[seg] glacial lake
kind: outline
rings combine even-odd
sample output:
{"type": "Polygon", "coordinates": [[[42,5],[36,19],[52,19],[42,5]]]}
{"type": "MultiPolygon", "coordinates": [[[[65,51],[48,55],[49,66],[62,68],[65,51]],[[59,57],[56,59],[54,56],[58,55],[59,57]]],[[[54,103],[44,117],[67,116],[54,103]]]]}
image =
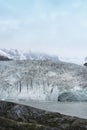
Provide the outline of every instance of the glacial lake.
{"type": "Polygon", "coordinates": [[[47,102],[41,101],[43,102],[39,101],[27,101],[23,100],[17,101],[19,100],[13,101],[15,100],[9,100],[20,104],[22,104],[30,106],[41,109],[53,112],[58,112],[62,114],[73,116],[74,116],[82,118],[87,119],[87,102],[57,102],[53,101],[49,102],[45,101],[47,102]]]}

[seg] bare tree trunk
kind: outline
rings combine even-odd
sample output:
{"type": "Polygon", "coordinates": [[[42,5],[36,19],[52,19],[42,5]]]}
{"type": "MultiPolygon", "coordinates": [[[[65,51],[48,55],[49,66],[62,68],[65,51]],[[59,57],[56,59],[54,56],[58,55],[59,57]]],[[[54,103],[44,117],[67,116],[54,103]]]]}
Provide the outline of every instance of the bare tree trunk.
{"type": "Polygon", "coordinates": [[[19,89],[19,84],[17,82],[17,93],[19,89]]]}
{"type": "Polygon", "coordinates": [[[45,94],[45,82],[43,80],[43,91],[45,94]]]}
{"type": "Polygon", "coordinates": [[[20,80],[20,94],[21,92],[21,87],[22,85],[20,80]]]}
{"type": "Polygon", "coordinates": [[[31,87],[33,90],[32,78],[31,80],[31,87]]]}
{"type": "Polygon", "coordinates": [[[52,88],[50,93],[52,94],[53,90],[53,88],[52,88]]]}
{"type": "Polygon", "coordinates": [[[28,92],[28,82],[27,84],[27,94],[28,92]]]}

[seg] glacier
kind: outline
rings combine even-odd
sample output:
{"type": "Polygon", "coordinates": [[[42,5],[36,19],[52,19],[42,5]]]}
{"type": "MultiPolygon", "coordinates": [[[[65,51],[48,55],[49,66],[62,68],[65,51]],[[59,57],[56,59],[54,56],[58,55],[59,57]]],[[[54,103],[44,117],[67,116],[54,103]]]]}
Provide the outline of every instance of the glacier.
{"type": "Polygon", "coordinates": [[[74,64],[70,63],[62,62],[53,62],[50,60],[26,60],[18,60],[14,61],[0,61],[0,99],[6,100],[6,99],[25,100],[29,100],[48,101],[87,101],[87,67],[74,64]]]}

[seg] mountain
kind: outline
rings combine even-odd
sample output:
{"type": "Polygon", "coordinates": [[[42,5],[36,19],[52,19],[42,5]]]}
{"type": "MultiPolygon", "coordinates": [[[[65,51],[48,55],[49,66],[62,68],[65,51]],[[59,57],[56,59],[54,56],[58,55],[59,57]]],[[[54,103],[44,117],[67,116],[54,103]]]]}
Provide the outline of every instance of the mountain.
{"type": "Polygon", "coordinates": [[[35,53],[28,51],[30,52],[23,52],[19,50],[15,49],[11,49],[9,50],[5,49],[1,49],[0,51],[0,55],[8,57],[10,60],[10,58],[14,60],[50,60],[54,62],[58,62],[59,60],[57,56],[52,56],[54,55],[50,56],[52,55],[48,55],[44,53],[35,53]]]}
{"type": "Polygon", "coordinates": [[[19,99],[34,100],[53,101],[87,101],[87,68],[84,66],[82,66],[70,63],[61,62],[53,62],[49,60],[38,60],[40,61],[34,60],[25,61],[27,60],[21,60],[17,61],[13,60],[14,61],[6,62],[0,62],[0,98],[3,99],[13,99],[17,100],[19,99]]]}
{"type": "Polygon", "coordinates": [[[10,56],[1,50],[0,51],[0,61],[6,61],[10,60],[10,56]]]}
{"type": "Polygon", "coordinates": [[[12,49],[8,50],[6,49],[2,49],[3,53],[4,52],[10,57],[14,60],[25,60],[26,58],[22,52],[16,49],[12,49]]]}
{"type": "Polygon", "coordinates": [[[84,64],[84,66],[87,66],[87,57],[85,57],[84,64]]]}
{"type": "Polygon", "coordinates": [[[15,49],[9,49],[11,50],[4,49],[0,49],[0,55],[9,58],[7,59],[20,60],[50,60],[54,62],[65,61],[63,62],[74,63],[79,65],[83,65],[84,64],[86,60],[84,62],[84,57],[71,57],[59,56],[59,57],[55,55],[51,55],[44,53],[37,53],[29,51],[24,51],[26,52],[15,49]]]}
{"type": "Polygon", "coordinates": [[[8,57],[0,55],[0,61],[9,61],[10,59],[8,57]]]}

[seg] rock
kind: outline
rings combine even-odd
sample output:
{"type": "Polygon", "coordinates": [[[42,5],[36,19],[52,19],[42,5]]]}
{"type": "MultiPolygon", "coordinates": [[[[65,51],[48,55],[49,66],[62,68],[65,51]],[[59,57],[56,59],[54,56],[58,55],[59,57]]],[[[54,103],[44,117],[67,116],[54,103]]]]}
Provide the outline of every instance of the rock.
{"type": "Polygon", "coordinates": [[[26,106],[13,103],[9,102],[1,101],[0,104],[0,130],[87,130],[87,121],[86,119],[82,119],[74,117],[66,116],[59,113],[55,113],[42,110],[31,107],[26,106]]]}
{"type": "Polygon", "coordinates": [[[70,102],[75,101],[87,101],[87,97],[86,93],[82,93],[81,91],[77,91],[75,92],[65,92],[59,95],[58,97],[58,101],[62,101],[60,102],[65,101],[63,102],[68,101],[70,102]]]}
{"type": "Polygon", "coordinates": [[[61,94],[60,94],[58,98],[58,101],[78,101],[78,99],[79,101],[78,96],[71,92],[65,92],[61,94]]]}
{"type": "Polygon", "coordinates": [[[87,66],[87,63],[84,63],[84,66],[87,66]]]}
{"type": "Polygon", "coordinates": [[[3,56],[0,55],[0,61],[8,61],[12,59],[7,58],[9,57],[3,56]]]}

